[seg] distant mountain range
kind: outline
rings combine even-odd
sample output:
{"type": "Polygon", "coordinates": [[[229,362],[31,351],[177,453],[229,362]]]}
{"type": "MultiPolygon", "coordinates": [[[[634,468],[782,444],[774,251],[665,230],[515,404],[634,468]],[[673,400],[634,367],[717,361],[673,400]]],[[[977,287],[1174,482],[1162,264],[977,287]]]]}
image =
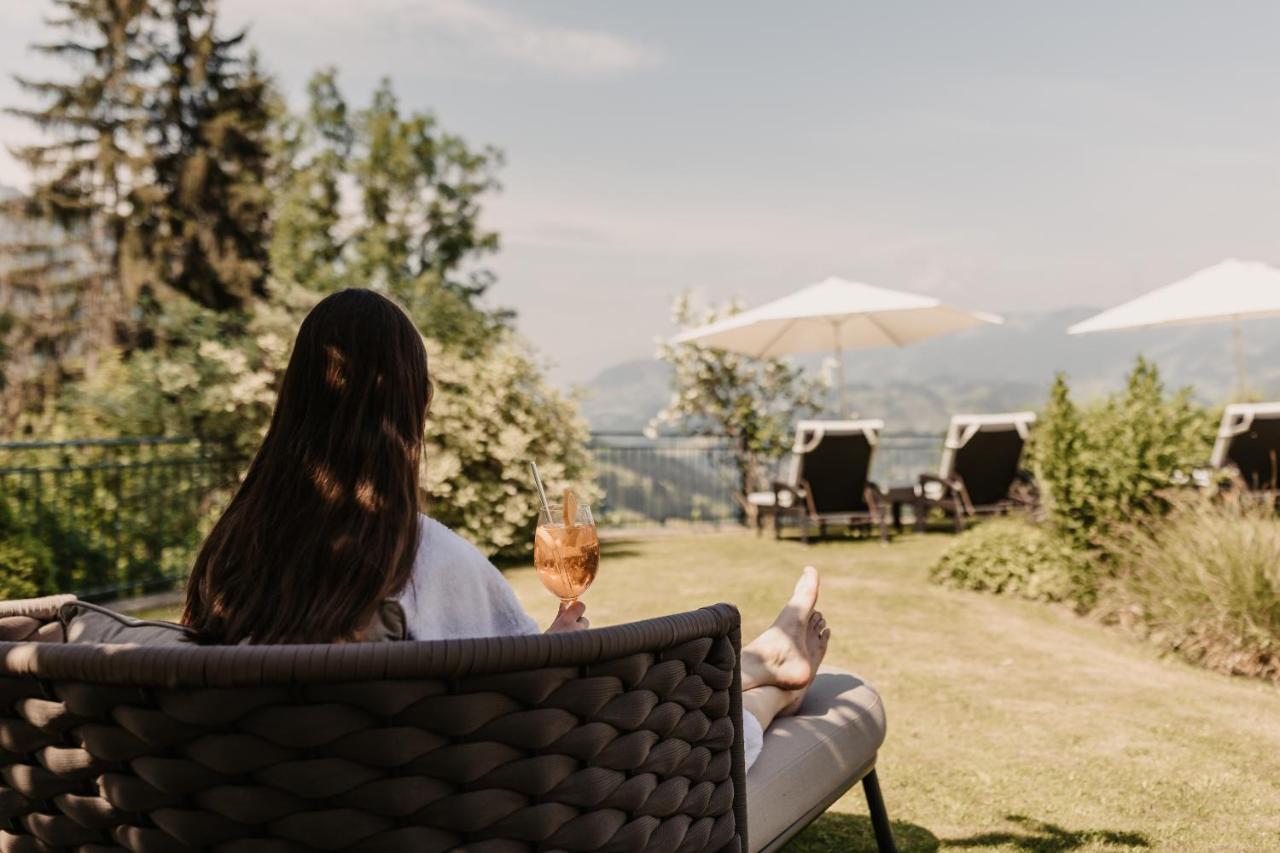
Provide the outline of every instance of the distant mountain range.
{"type": "MultiPolygon", "coordinates": [[[[1077,399],[1088,399],[1117,387],[1140,353],[1157,362],[1168,387],[1193,386],[1198,398],[1215,404],[1227,400],[1233,389],[1235,376],[1230,326],[1212,325],[1068,336],[1065,328],[1100,309],[1079,307],[1044,313],[1009,316],[1003,326],[981,328],[903,348],[847,353],[847,400],[862,416],[883,418],[891,431],[941,431],[953,412],[996,412],[1040,407],[1055,372],[1066,371],[1077,399]]],[[[635,360],[609,367],[583,387],[582,410],[595,430],[642,430],[670,396],[670,367],[658,361],[635,360]]],[[[1271,399],[1280,398],[1280,320],[1256,320],[1243,323],[1251,391],[1271,399]]],[[[821,359],[809,359],[815,370],[821,359]]]]}

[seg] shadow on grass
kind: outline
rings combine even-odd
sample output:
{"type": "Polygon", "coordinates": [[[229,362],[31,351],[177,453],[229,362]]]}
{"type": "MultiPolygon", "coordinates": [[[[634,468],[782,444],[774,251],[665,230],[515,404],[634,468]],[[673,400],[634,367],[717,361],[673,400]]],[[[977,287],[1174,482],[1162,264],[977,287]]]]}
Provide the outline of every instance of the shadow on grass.
{"type": "Polygon", "coordinates": [[[636,540],[625,538],[609,538],[600,540],[601,559],[617,559],[637,556],[641,553],[636,546],[636,540]]]}
{"type": "Polygon", "coordinates": [[[943,845],[949,848],[965,848],[1002,846],[1031,853],[1063,853],[1093,844],[1142,849],[1151,847],[1149,839],[1141,833],[1111,830],[1069,830],[1055,824],[1039,821],[1020,815],[1008,815],[1005,819],[1024,828],[1026,832],[1006,831],[990,831],[962,838],[945,839],[943,845]]]}
{"type": "MultiPolygon", "coordinates": [[[[820,817],[791,841],[785,848],[788,853],[875,853],[877,848],[869,816],[827,812],[820,817]]],[[[939,849],[939,841],[929,830],[917,825],[891,819],[891,825],[897,847],[902,853],[931,853],[939,849]]]]}

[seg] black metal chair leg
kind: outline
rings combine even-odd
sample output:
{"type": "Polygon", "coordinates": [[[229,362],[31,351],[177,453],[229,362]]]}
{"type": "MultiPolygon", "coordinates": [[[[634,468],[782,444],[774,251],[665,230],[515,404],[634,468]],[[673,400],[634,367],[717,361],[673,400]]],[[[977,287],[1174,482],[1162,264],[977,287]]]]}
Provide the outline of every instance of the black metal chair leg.
{"type": "Polygon", "coordinates": [[[894,840],[889,820],[875,770],[873,769],[862,781],[878,850],[882,853],[896,853],[897,849],[894,840]]]}

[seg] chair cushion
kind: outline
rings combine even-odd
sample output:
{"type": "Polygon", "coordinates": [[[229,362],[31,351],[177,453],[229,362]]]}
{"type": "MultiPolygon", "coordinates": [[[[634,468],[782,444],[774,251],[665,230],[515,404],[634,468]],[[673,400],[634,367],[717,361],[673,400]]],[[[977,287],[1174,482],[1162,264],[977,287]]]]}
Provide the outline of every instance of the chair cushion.
{"type": "Polygon", "coordinates": [[[765,734],[763,749],[747,776],[748,836],[752,851],[761,850],[799,831],[837,796],[873,769],[877,752],[885,737],[886,723],[881,699],[873,688],[855,675],[824,668],[814,681],[797,716],[775,720],[765,734]]]}
{"type": "Polygon", "coordinates": [[[141,645],[145,646],[174,645],[188,641],[193,633],[186,627],[170,622],[139,620],[98,605],[80,601],[64,603],[59,609],[59,620],[64,629],[66,641],[72,643],[101,643],[141,645]]]}
{"type": "MultiPolygon", "coordinates": [[[[59,608],[59,620],[67,642],[127,644],[152,646],[157,645],[170,645],[190,641],[195,634],[185,626],[171,622],[138,620],[101,606],[79,601],[69,601],[59,608]]],[[[406,617],[399,602],[390,599],[383,601],[360,636],[360,642],[389,642],[402,641],[408,638],[406,617]]],[[[0,635],[5,630],[5,620],[0,618],[0,635]]]]}
{"type": "Polygon", "coordinates": [[[784,509],[790,508],[795,502],[796,495],[804,495],[801,490],[783,491],[780,495],[772,491],[750,492],[747,497],[749,504],[764,508],[780,506],[784,509]]]}
{"type": "Polygon", "coordinates": [[[381,603],[368,624],[361,633],[359,638],[359,642],[395,642],[408,640],[407,619],[402,605],[395,599],[386,599],[381,603]]]}
{"type": "Polygon", "coordinates": [[[944,484],[935,480],[929,480],[922,484],[916,486],[917,495],[921,496],[928,500],[935,501],[941,500],[946,496],[947,488],[944,484]]]}

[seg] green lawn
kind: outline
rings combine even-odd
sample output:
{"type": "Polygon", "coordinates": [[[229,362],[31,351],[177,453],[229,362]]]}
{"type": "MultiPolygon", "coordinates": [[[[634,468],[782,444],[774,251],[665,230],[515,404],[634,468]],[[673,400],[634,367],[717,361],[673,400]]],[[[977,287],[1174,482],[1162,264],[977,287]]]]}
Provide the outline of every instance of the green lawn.
{"type": "MultiPolygon", "coordinates": [[[[889,546],[841,540],[805,547],[734,533],[624,539],[607,542],[599,578],[585,599],[594,624],[605,625],[728,600],[741,607],[747,636],[769,622],[802,564],[812,563],[825,573],[821,603],[834,632],[828,662],[857,672],[877,686],[886,703],[890,730],[878,764],[887,803],[902,850],[962,849],[1020,851],[1151,849],[1178,850],[1280,850],[1280,691],[1266,684],[1216,675],[1158,655],[1152,648],[1055,607],[933,587],[925,579],[927,568],[950,539],[944,535],[904,536],[889,546]]],[[[792,845],[798,851],[875,850],[860,789],[851,792],[792,845]]],[[[526,608],[548,621],[554,605],[530,568],[507,570],[526,608]]]]}
{"type": "MultiPolygon", "coordinates": [[[[903,536],[890,545],[835,540],[806,547],[740,533],[616,539],[606,542],[599,579],[585,599],[595,625],[607,625],[728,600],[742,609],[747,637],[768,624],[801,566],[811,562],[824,572],[822,606],[834,631],[828,662],[860,673],[879,688],[888,709],[889,733],[879,763],[882,784],[901,850],[960,849],[1013,851],[1166,850],[1280,850],[1280,690],[1266,684],[1213,674],[1158,655],[1153,648],[1055,607],[935,587],[925,581],[926,569],[951,539],[947,535],[903,536]]],[[[802,851],[874,851],[860,787],[805,832],[791,849],[802,851]]],[[[554,604],[529,568],[506,571],[528,610],[549,622],[554,604]]]]}

